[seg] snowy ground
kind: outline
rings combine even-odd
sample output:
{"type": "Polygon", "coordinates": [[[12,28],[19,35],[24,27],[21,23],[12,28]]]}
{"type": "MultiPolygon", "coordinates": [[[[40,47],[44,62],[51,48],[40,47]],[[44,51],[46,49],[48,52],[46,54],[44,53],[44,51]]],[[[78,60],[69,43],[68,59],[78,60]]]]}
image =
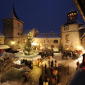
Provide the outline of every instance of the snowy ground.
{"type": "Polygon", "coordinates": [[[42,57],[40,56],[42,55],[38,55],[38,53],[36,53],[33,55],[25,55],[22,53],[17,53],[13,56],[19,58],[19,59],[23,58],[21,59],[29,59],[27,60],[31,59],[29,60],[35,60],[42,57]]]}

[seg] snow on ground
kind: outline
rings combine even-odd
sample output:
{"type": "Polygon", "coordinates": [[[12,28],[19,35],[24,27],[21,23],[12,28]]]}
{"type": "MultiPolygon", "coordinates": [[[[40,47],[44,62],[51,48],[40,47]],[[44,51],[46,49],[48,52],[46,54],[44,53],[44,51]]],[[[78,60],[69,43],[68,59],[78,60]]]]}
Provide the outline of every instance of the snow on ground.
{"type": "MultiPolygon", "coordinates": [[[[55,67],[55,61],[56,59],[58,64],[59,64],[65,61],[61,61],[62,59],[61,53],[54,53],[54,57],[50,56],[50,61],[50,63],[53,59],[54,65],[55,67]]],[[[49,59],[48,58],[44,58],[46,59],[43,59],[43,61],[42,65],[45,66],[46,63],[47,67],[49,67],[49,65],[48,63],[49,59]]]]}
{"type": "Polygon", "coordinates": [[[41,55],[39,55],[36,53],[33,55],[23,55],[25,54],[18,52],[20,53],[17,53],[13,56],[20,58],[25,58],[23,59],[27,58],[25,59],[37,60],[35,59],[41,58],[41,55]]]}
{"type": "Polygon", "coordinates": [[[20,82],[16,81],[5,81],[7,82],[0,83],[0,85],[21,85],[20,82]]]}

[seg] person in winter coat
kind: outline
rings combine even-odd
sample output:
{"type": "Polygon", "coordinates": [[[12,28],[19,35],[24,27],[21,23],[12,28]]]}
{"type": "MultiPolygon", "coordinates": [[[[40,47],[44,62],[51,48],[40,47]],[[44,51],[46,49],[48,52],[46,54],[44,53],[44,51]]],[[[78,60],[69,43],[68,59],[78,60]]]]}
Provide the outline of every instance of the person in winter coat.
{"type": "Polygon", "coordinates": [[[53,61],[52,59],[51,66],[52,68],[53,66],[53,61]]]}
{"type": "Polygon", "coordinates": [[[39,85],[43,85],[43,81],[42,74],[39,79],[39,85]]]}
{"type": "Polygon", "coordinates": [[[45,74],[47,74],[46,69],[47,65],[45,63],[45,74]]]}
{"type": "Polygon", "coordinates": [[[79,69],[79,59],[76,64],[77,64],[77,69],[79,69]]]}

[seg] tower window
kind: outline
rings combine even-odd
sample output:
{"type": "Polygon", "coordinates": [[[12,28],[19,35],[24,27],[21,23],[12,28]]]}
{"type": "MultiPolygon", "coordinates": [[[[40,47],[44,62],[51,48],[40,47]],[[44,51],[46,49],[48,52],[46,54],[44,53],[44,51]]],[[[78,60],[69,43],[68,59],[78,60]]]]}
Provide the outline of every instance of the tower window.
{"type": "Polygon", "coordinates": [[[1,43],[1,38],[0,40],[0,45],[1,43]]]}
{"type": "Polygon", "coordinates": [[[9,20],[8,22],[8,27],[9,25],[9,20]]]}
{"type": "Polygon", "coordinates": [[[20,33],[17,34],[20,35],[20,33]]]}
{"type": "Polygon", "coordinates": [[[19,24],[18,22],[18,26],[19,28],[19,24]]]}

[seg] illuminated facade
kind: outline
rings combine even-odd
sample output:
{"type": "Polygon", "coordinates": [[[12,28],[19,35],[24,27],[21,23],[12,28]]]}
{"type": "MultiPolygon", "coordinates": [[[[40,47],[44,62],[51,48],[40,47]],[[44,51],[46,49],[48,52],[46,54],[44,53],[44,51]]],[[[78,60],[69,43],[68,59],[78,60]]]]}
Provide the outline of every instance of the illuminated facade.
{"type": "Polygon", "coordinates": [[[66,22],[60,27],[61,41],[61,45],[62,45],[64,49],[69,50],[69,49],[74,50],[81,50],[81,46],[80,33],[80,29],[79,28],[84,24],[80,23],[77,19],[77,16],[78,12],[73,10],[67,13],[67,22],[66,22]]]}
{"type": "MultiPolygon", "coordinates": [[[[60,34],[53,33],[53,31],[50,33],[38,33],[40,32],[36,29],[35,28],[31,29],[33,39],[32,46],[33,44],[36,49],[37,50],[42,49],[46,49],[46,48],[50,49],[52,48],[56,51],[58,51],[60,47],[64,47],[62,48],[66,50],[72,49],[70,50],[81,50],[81,41],[83,42],[82,40],[83,36],[82,38],[82,32],[81,28],[83,25],[83,24],[78,22],[77,17],[78,12],[73,10],[67,13],[67,22],[66,22],[60,26],[60,34]]],[[[14,50],[15,50],[19,48],[24,48],[25,45],[27,41],[28,34],[30,30],[27,31],[27,29],[25,33],[23,30],[23,23],[25,23],[21,21],[17,16],[14,9],[14,4],[13,7],[11,14],[12,16],[5,19],[1,19],[3,20],[3,36],[5,36],[1,38],[0,36],[0,41],[1,43],[0,44],[4,44],[9,46],[14,50]],[[2,43],[2,41],[3,41],[5,42],[2,43]]],[[[85,44],[82,45],[83,46],[85,44]]]]}

